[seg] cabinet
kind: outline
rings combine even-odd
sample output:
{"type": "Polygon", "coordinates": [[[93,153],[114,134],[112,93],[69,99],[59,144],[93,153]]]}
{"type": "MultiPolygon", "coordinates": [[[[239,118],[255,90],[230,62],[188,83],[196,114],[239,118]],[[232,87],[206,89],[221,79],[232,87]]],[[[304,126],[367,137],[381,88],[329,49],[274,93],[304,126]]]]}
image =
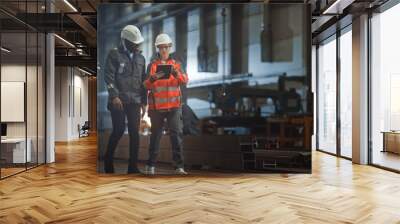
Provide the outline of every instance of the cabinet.
{"type": "Polygon", "coordinates": [[[394,132],[382,132],[383,136],[383,152],[390,152],[398,154],[400,154],[400,132],[396,132],[392,131],[394,132]]]}

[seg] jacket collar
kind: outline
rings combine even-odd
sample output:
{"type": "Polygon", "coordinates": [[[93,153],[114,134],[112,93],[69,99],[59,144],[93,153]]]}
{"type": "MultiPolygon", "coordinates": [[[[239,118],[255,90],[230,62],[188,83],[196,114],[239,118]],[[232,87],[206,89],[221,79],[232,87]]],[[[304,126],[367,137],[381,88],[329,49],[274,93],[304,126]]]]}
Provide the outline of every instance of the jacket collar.
{"type": "MultiPolygon", "coordinates": [[[[158,51],[157,53],[152,56],[150,60],[152,62],[157,61],[161,61],[161,57],[158,51]]],[[[173,54],[175,53],[171,53],[168,58],[167,61],[174,60],[173,54]]]]}

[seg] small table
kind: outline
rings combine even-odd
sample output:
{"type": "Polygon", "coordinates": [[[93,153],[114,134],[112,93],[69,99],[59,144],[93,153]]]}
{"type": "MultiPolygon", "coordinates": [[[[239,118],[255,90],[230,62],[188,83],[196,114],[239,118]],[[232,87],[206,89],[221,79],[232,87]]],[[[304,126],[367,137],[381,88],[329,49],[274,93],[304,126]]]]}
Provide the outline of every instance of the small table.
{"type": "Polygon", "coordinates": [[[400,131],[385,131],[380,133],[384,134],[383,135],[383,148],[382,152],[389,152],[393,153],[400,154],[400,131]]]}
{"type": "Polygon", "coordinates": [[[1,153],[3,158],[5,158],[7,164],[8,163],[12,163],[17,164],[22,163],[31,162],[31,140],[29,137],[28,139],[22,138],[8,138],[4,139],[1,139],[2,152],[1,153]],[[26,150],[25,152],[25,145],[27,145],[26,150]]]}

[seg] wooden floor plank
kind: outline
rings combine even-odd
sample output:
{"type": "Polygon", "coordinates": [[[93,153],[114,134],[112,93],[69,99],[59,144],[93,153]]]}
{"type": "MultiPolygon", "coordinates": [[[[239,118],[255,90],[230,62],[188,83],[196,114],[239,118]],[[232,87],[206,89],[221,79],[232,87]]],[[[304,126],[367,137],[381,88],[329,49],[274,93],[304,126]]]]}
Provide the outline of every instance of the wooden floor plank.
{"type": "Polygon", "coordinates": [[[56,163],[46,165],[0,181],[0,223],[181,223],[375,223],[400,223],[400,175],[369,166],[354,165],[349,161],[318,152],[313,152],[313,174],[286,175],[282,174],[241,174],[192,172],[192,175],[185,177],[162,176],[148,177],[141,175],[112,175],[100,174],[96,172],[97,149],[95,136],[67,143],[56,144],[56,163]]]}

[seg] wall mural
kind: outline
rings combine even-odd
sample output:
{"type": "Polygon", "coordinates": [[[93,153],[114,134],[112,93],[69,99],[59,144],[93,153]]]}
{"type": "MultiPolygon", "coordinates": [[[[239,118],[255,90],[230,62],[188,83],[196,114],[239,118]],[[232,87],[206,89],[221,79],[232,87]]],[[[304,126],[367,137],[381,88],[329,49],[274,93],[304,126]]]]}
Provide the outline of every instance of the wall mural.
{"type": "Polygon", "coordinates": [[[248,4],[101,4],[98,10],[98,171],[108,173],[176,174],[180,175],[212,172],[266,172],[311,173],[311,138],[313,131],[313,115],[311,85],[311,46],[310,10],[307,4],[274,4],[252,3],[248,4]]]}

